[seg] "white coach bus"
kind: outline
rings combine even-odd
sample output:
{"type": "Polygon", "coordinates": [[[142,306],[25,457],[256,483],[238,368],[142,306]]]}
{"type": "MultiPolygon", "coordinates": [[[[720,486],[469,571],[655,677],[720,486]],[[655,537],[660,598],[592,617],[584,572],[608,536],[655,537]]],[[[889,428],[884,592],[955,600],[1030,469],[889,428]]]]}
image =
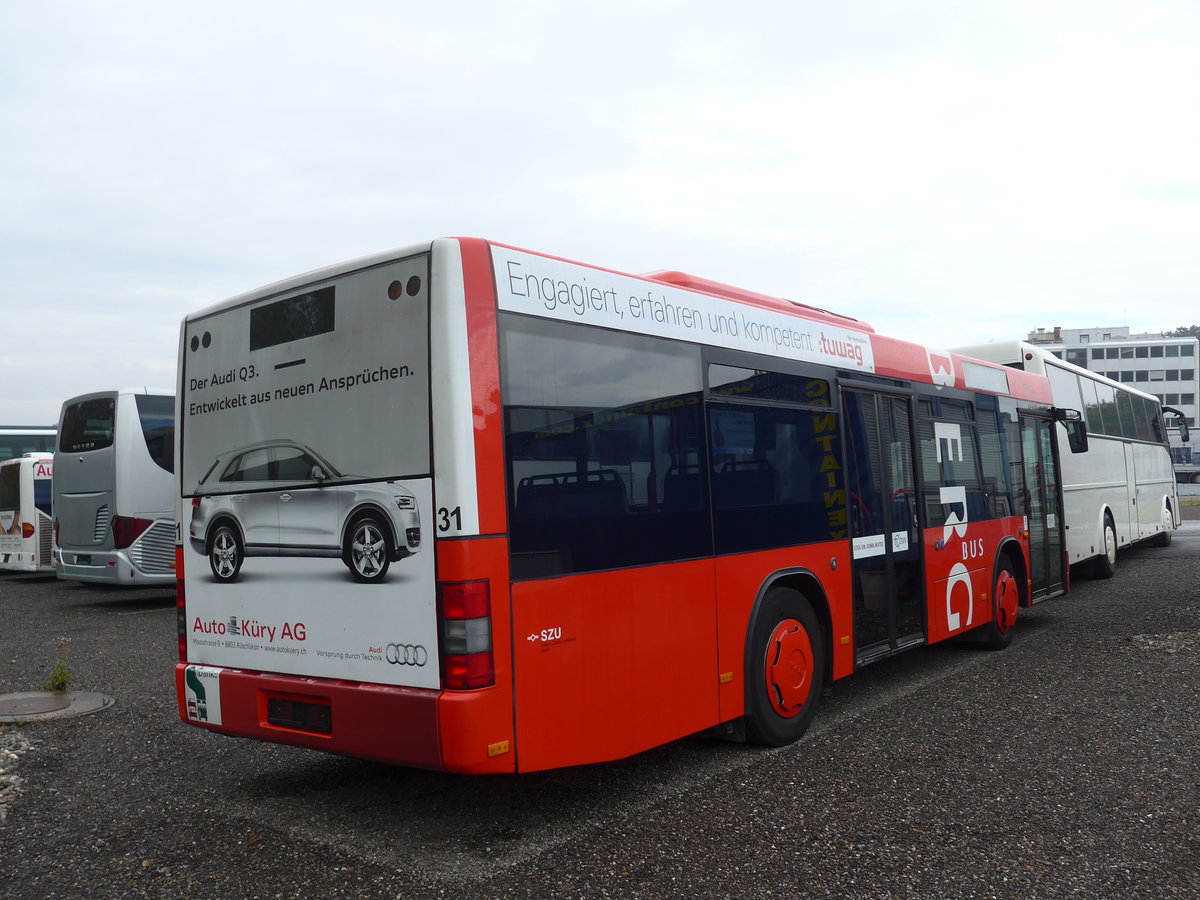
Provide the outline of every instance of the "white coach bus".
{"type": "MultiPolygon", "coordinates": [[[[1095,576],[1106,578],[1115,574],[1117,551],[1142,540],[1166,547],[1181,520],[1177,490],[1163,413],[1176,414],[1182,439],[1188,440],[1186,424],[1178,411],[1162,405],[1154,396],[1062,360],[1035,345],[1015,340],[954,348],[956,352],[1049,377],[1055,408],[1083,410],[1087,436],[1087,452],[1060,454],[1068,564],[1089,563],[1095,576]]],[[[1060,421],[1055,431],[1061,448],[1067,446],[1066,426],[1060,421]]]]}
{"type": "Polygon", "coordinates": [[[124,585],[173,584],[175,535],[173,489],[174,431],[174,396],[172,392],[128,389],[96,392],[72,398],[63,404],[58,429],[58,442],[54,460],[55,569],[59,579],[124,585]]]}
{"type": "Polygon", "coordinates": [[[0,461],[0,569],[27,572],[53,572],[52,545],[52,453],[27,453],[21,457],[0,461]]]}

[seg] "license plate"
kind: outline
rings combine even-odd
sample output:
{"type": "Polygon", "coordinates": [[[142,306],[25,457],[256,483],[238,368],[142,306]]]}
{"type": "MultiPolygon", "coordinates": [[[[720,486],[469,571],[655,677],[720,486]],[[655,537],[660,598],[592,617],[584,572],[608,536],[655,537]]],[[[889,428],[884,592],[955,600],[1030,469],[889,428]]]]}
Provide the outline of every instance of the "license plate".
{"type": "Polygon", "coordinates": [[[75,563],[79,565],[91,565],[92,559],[91,555],[77,554],[75,558],[75,563]]]}

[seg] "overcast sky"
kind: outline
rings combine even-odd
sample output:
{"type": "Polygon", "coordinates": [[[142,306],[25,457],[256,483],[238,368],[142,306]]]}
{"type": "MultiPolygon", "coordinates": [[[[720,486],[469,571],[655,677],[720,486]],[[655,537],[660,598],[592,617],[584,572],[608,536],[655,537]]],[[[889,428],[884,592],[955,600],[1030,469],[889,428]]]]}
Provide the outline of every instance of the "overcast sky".
{"type": "Polygon", "coordinates": [[[439,236],[470,234],[635,274],[669,267],[864,318],[881,331],[938,347],[1024,337],[1032,327],[1128,325],[1139,333],[1200,321],[1200,5],[1193,0],[1064,0],[726,3],[641,0],[580,4],[561,2],[211,2],[188,5],[127,0],[14,3],[0,9],[0,424],[54,423],[63,399],[82,392],[134,385],[173,387],[181,316],[227,297],[318,266],[439,236]]]}

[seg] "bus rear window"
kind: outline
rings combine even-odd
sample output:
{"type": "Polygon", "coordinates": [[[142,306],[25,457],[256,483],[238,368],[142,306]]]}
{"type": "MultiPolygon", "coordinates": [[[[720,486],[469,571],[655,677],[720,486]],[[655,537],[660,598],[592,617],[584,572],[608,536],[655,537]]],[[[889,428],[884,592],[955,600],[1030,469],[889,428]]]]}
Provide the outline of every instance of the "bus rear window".
{"type": "Polygon", "coordinates": [[[255,308],[250,313],[250,351],[258,350],[335,331],[335,288],[328,287],[255,308]]]}
{"type": "Polygon", "coordinates": [[[0,468],[0,510],[19,510],[21,506],[20,499],[20,466],[16,463],[0,468]]]}
{"type": "Polygon", "coordinates": [[[78,453],[112,447],[114,430],[116,395],[83,400],[72,404],[65,411],[59,437],[59,452],[78,453]]]}
{"type": "Polygon", "coordinates": [[[157,465],[168,472],[173,472],[174,440],[174,396],[164,396],[144,395],[138,394],[136,400],[142,433],[150,456],[157,465]]]}

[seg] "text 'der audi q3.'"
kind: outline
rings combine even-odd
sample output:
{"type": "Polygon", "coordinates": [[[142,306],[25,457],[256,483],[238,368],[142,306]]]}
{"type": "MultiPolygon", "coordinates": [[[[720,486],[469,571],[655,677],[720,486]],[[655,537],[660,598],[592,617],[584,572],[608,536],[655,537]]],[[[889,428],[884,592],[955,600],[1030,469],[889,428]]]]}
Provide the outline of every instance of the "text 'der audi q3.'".
{"type": "Polygon", "coordinates": [[[192,502],[189,536],[196,551],[208,557],[214,578],[220,582],[234,582],[247,557],[279,556],[340,558],[358,582],[378,582],[385,577],[390,564],[417,553],[421,542],[420,518],[415,495],[392,481],[372,481],[342,473],[312,449],[286,439],[261,442],[221,454],[201,480],[192,502]]]}

